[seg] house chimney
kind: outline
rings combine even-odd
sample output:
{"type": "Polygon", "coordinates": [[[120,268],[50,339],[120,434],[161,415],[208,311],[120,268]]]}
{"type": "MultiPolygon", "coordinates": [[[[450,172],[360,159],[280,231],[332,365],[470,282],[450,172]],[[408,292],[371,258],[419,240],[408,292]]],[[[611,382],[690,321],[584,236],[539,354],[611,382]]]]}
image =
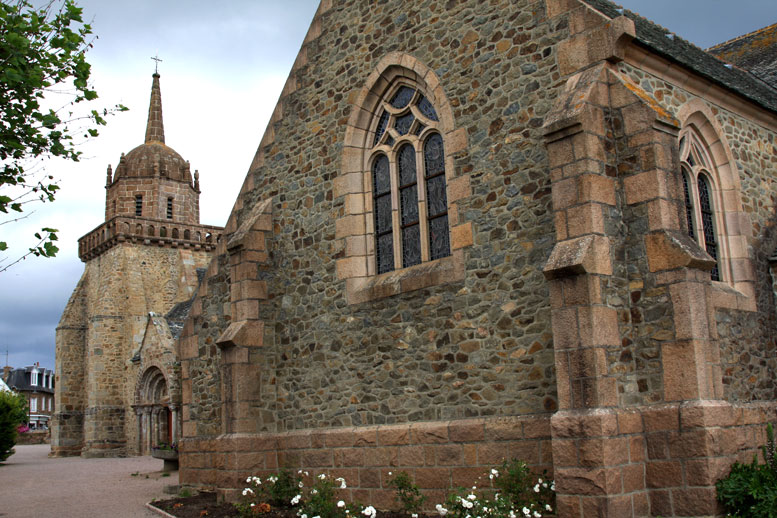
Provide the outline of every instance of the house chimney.
{"type": "Polygon", "coordinates": [[[11,371],[13,370],[11,366],[6,365],[5,367],[4,365],[2,377],[3,381],[7,382],[9,378],[11,371]]]}

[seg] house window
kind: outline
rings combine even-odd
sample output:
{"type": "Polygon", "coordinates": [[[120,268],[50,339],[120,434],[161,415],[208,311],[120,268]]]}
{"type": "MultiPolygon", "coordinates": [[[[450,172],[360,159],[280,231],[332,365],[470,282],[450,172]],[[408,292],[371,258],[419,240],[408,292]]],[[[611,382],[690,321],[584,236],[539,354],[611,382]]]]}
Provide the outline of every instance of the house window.
{"type": "Polygon", "coordinates": [[[34,397],[30,399],[30,411],[33,412],[37,412],[37,398],[34,397]]]}
{"type": "Polygon", "coordinates": [[[370,160],[371,168],[376,270],[379,274],[451,255],[447,206],[444,145],[437,113],[432,105],[420,90],[405,84],[397,84],[381,102],[372,125],[374,133],[370,160]]]}
{"type": "Polygon", "coordinates": [[[135,215],[138,216],[142,216],[142,211],[143,199],[142,195],[136,195],[135,198],[135,215]]]}
{"type": "Polygon", "coordinates": [[[715,186],[713,182],[712,162],[704,144],[696,132],[692,129],[688,129],[682,135],[680,141],[680,152],[685,204],[685,215],[689,236],[696,241],[717,262],[711,271],[711,280],[721,281],[719,237],[716,213],[715,186]]]}
{"type": "Polygon", "coordinates": [[[30,382],[31,386],[37,386],[38,384],[38,371],[34,369],[31,372],[31,378],[30,382]]]}
{"type": "Polygon", "coordinates": [[[166,216],[167,214],[167,219],[172,219],[173,217],[173,198],[168,196],[167,201],[167,211],[166,216]]]}

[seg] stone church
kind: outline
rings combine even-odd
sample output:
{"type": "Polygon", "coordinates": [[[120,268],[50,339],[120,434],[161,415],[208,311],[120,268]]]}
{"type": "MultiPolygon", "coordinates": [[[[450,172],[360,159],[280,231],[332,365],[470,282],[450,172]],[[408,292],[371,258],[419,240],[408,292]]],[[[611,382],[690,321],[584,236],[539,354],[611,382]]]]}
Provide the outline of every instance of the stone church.
{"type": "MultiPolygon", "coordinates": [[[[742,60],[719,58],[607,0],[496,0],[484,2],[322,0],[228,220],[198,288],[174,290],[161,309],[119,310],[114,294],[128,295],[181,276],[146,273],[135,265],[140,254],[186,252],[159,242],[164,212],[145,220],[131,213],[134,192],[128,183],[127,235],[108,247],[101,227],[81,241],[87,270],[65,314],[58,335],[58,386],[63,428],[76,430],[60,448],[144,450],[146,423],[134,414],[147,408],[143,378],[153,367],[163,373],[172,406],[181,396],[180,482],[234,497],[248,475],[261,475],[287,466],[346,477],[349,497],[385,509],[394,504],[386,473],[405,469],[435,504],[449,487],[466,486],[503,459],[518,458],[554,474],[558,517],[711,516],[718,514],[714,485],[735,460],[749,460],[764,441],[766,423],[777,420],[777,309],[775,305],[777,229],[777,85],[742,60]],[[147,360],[151,327],[165,325],[163,313],[195,293],[171,358],[180,361],[180,371],[147,360]],[[67,364],[88,387],[74,392],[67,364]],[[98,282],[114,282],[116,287],[94,294],[98,282]],[[115,278],[117,264],[136,276],[115,278]],[[153,238],[136,228],[157,227],[153,238]]],[[[125,168],[113,176],[110,188],[141,176],[125,168]]],[[[168,181],[155,171],[146,181],[168,181]]],[[[756,37],[735,43],[738,52],[756,37]]]]}
{"type": "Polygon", "coordinates": [[[148,454],[152,446],[177,442],[181,432],[181,404],[180,375],[174,343],[180,332],[200,278],[212,257],[223,228],[199,224],[199,173],[191,174],[189,162],[165,144],[159,75],[154,73],[145,142],[121,157],[114,173],[109,165],[106,180],[105,222],[79,239],[79,255],[86,268],[64,311],[56,331],[56,413],[53,420],[51,455],[97,457],[148,454]]]}

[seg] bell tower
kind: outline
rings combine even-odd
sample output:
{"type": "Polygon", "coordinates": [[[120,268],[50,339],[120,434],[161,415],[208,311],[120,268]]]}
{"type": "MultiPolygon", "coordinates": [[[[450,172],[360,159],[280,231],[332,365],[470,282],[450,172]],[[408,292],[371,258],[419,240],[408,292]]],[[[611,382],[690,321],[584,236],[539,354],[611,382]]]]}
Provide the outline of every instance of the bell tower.
{"type": "Polygon", "coordinates": [[[191,173],[189,162],[165,143],[159,73],[152,75],[152,87],[144,142],[122,156],[114,169],[109,164],[106,176],[105,221],[79,240],[79,256],[86,268],[63,313],[56,335],[56,409],[52,429],[52,456],[85,455],[93,458],[147,453],[156,445],[177,440],[180,402],[179,373],[174,341],[188,315],[188,305],[198,286],[198,274],[208,265],[224,228],[199,224],[199,173],[191,173]]]}

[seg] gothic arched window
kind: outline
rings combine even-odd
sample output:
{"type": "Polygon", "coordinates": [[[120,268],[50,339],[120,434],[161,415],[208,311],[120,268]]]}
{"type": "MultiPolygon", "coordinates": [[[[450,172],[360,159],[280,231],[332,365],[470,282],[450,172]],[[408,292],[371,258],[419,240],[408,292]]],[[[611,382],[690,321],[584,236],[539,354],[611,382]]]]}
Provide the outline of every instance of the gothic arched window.
{"type": "Polygon", "coordinates": [[[694,129],[690,128],[683,132],[680,141],[680,153],[684,192],[686,221],[689,236],[696,241],[717,262],[711,271],[711,279],[717,281],[721,280],[719,237],[716,216],[715,186],[713,180],[713,166],[705,145],[694,129]]]}
{"type": "Polygon", "coordinates": [[[450,245],[443,137],[440,130],[437,112],[420,90],[406,84],[399,83],[389,90],[376,111],[372,126],[374,133],[370,160],[371,164],[376,267],[378,274],[451,255],[450,245]]]}

